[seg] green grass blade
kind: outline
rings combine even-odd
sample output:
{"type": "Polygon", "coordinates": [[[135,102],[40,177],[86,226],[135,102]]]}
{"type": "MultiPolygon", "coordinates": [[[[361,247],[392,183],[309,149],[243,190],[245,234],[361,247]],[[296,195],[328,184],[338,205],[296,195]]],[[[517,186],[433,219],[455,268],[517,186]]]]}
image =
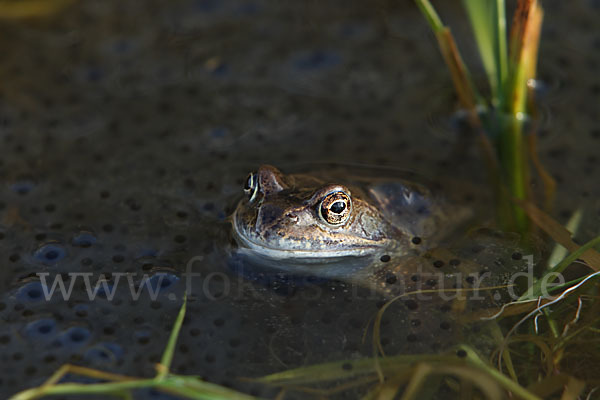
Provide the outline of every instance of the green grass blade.
{"type": "MultiPolygon", "coordinates": [[[[291,369],[250,380],[263,383],[275,385],[296,385],[320,383],[349,379],[355,379],[362,375],[369,374],[376,375],[376,358],[362,358],[364,359],[338,361],[291,369]]],[[[453,353],[439,355],[430,354],[418,355],[402,355],[386,357],[379,359],[381,369],[387,372],[392,371],[397,373],[402,370],[409,369],[413,367],[415,363],[424,362],[451,362],[457,360],[453,353]]]]}
{"type": "Polygon", "coordinates": [[[232,389],[208,382],[203,381],[196,377],[176,375],[171,375],[164,382],[163,388],[178,394],[184,395],[191,399],[210,400],[258,400],[257,397],[236,391],[232,389]]]}
{"type": "Polygon", "coordinates": [[[415,0],[418,6],[425,17],[434,33],[438,33],[444,29],[444,26],[440,18],[434,8],[428,0],[415,0]]]}
{"type": "Polygon", "coordinates": [[[43,386],[27,390],[16,394],[9,400],[30,400],[37,399],[44,396],[59,395],[76,395],[80,396],[93,395],[113,395],[121,391],[148,388],[155,388],[159,390],[182,396],[186,398],[198,400],[257,400],[256,397],[244,394],[228,388],[219,386],[211,383],[200,381],[196,378],[171,375],[159,381],[158,379],[134,380],[123,382],[108,382],[88,384],[70,383],[65,383],[48,386],[43,386]]]}
{"type": "Polygon", "coordinates": [[[465,351],[467,360],[473,365],[488,373],[496,382],[512,393],[518,398],[526,400],[542,400],[542,399],[521,386],[515,381],[511,379],[498,370],[489,365],[480,358],[474,350],[467,346],[460,346],[465,351]]]}
{"type": "MultiPolygon", "coordinates": [[[[565,247],[558,243],[557,242],[548,259],[548,269],[552,268],[559,264],[567,255],[568,251],[565,247]]],[[[581,208],[578,208],[573,214],[567,223],[565,227],[570,232],[575,235],[581,223],[583,212],[581,208]]]]}
{"type": "Polygon", "coordinates": [[[169,372],[170,366],[173,358],[175,347],[183,321],[185,316],[187,301],[187,296],[188,295],[184,294],[183,305],[182,305],[176,320],[168,342],[163,354],[160,364],[161,366],[156,377],[156,378],[160,380],[167,376],[169,372]]]}
{"type": "MultiPolygon", "coordinates": [[[[501,134],[498,135],[497,146],[499,157],[503,172],[509,192],[510,197],[520,200],[529,200],[528,184],[529,180],[529,176],[528,163],[526,157],[525,145],[523,128],[525,119],[521,118],[524,113],[520,113],[520,118],[516,114],[511,114],[502,115],[499,124],[501,134]]],[[[513,221],[505,229],[510,228],[522,233],[527,231],[529,224],[526,214],[523,209],[515,203],[509,203],[512,213],[513,221]]]]}
{"type": "Polygon", "coordinates": [[[475,36],[482,61],[487,74],[495,106],[503,103],[503,90],[508,74],[508,59],[506,37],[506,28],[505,7],[504,0],[463,0],[463,3],[469,17],[475,36]]]}
{"type": "MultiPolygon", "coordinates": [[[[565,258],[553,268],[551,269],[544,275],[562,273],[566,267],[567,267],[580,257],[584,253],[589,249],[594,248],[600,244],[600,236],[599,236],[589,241],[565,258]]],[[[521,296],[518,300],[528,300],[535,299],[543,294],[542,291],[542,286],[545,282],[547,284],[554,281],[555,277],[554,275],[549,279],[544,279],[544,277],[537,280],[528,290],[525,294],[521,296]]]]}
{"type": "Polygon", "coordinates": [[[462,107],[471,112],[473,117],[479,122],[476,112],[476,106],[482,103],[481,98],[477,91],[475,86],[472,81],[470,73],[459,52],[453,36],[448,27],[444,25],[429,0],[415,0],[419,8],[428,22],[437,39],[439,47],[445,62],[450,72],[453,83],[462,107]]]}
{"type": "Polygon", "coordinates": [[[23,391],[16,394],[8,400],[28,400],[37,399],[43,396],[60,395],[88,395],[113,394],[120,391],[131,390],[148,387],[156,387],[160,383],[152,379],[136,380],[121,382],[95,383],[91,384],[71,383],[65,383],[48,386],[43,386],[23,391]]]}
{"type": "MultiPolygon", "coordinates": [[[[507,26],[505,10],[505,0],[496,0],[496,17],[497,29],[498,51],[497,49],[499,72],[498,74],[500,82],[500,88],[503,94],[505,85],[508,80],[509,70],[509,58],[507,40],[507,26]]],[[[501,97],[500,100],[504,100],[501,97]]]]}

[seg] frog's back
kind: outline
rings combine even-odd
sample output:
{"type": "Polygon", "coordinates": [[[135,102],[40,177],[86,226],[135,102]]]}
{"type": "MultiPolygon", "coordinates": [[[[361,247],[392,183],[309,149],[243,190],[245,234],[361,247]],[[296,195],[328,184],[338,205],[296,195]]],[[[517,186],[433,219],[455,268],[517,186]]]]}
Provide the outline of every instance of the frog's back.
{"type": "Polygon", "coordinates": [[[358,191],[374,205],[385,219],[400,232],[409,237],[423,249],[434,246],[465,223],[473,214],[469,208],[457,204],[447,197],[447,193],[438,193],[437,184],[413,172],[390,167],[332,164],[326,164],[307,176],[318,176],[322,179],[333,182],[342,182],[358,191]]]}

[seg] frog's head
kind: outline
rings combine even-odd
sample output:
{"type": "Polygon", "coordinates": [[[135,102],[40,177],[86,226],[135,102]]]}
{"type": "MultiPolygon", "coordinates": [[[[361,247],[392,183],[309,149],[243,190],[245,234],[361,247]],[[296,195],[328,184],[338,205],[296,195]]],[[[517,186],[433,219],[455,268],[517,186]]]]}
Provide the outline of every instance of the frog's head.
{"type": "Polygon", "coordinates": [[[232,217],[234,237],[240,246],[262,256],[274,259],[314,259],[323,260],[354,256],[366,256],[393,246],[399,233],[386,221],[377,208],[370,204],[367,197],[359,189],[324,181],[316,177],[301,175],[284,175],[277,169],[268,165],[262,165],[256,172],[249,175],[244,186],[245,197],[240,201],[232,217]]]}

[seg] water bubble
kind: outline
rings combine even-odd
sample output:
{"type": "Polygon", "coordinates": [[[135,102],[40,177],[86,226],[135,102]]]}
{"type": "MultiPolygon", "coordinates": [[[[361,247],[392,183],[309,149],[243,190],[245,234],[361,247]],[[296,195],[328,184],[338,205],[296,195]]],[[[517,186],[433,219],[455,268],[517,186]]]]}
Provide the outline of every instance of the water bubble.
{"type": "Polygon", "coordinates": [[[91,336],[90,332],[87,328],[76,326],[77,327],[72,327],[65,331],[60,335],[59,342],[66,347],[69,348],[77,347],[83,345],[88,342],[91,336]]]}
{"type": "Polygon", "coordinates": [[[80,303],[81,304],[76,304],[73,308],[74,311],[77,316],[85,317],[88,313],[90,308],[88,304],[80,303]]]}
{"type": "Polygon", "coordinates": [[[32,281],[34,282],[29,282],[19,288],[16,293],[16,299],[21,302],[36,302],[44,300],[44,288],[41,282],[37,281],[32,281]]]}
{"type": "Polygon", "coordinates": [[[122,359],[124,352],[123,348],[119,344],[112,342],[101,342],[86,351],[84,355],[84,359],[96,365],[111,365],[117,362],[122,359]]]}
{"type": "Polygon", "coordinates": [[[150,341],[151,335],[151,333],[147,330],[139,330],[135,331],[133,336],[137,341],[140,344],[146,344],[150,341]]]}
{"type": "Polygon", "coordinates": [[[66,257],[67,253],[65,249],[62,245],[57,242],[50,242],[42,245],[36,250],[33,255],[35,259],[41,262],[46,265],[51,265],[55,264],[66,257]]]}
{"type": "Polygon", "coordinates": [[[38,340],[49,339],[55,336],[56,330],[56,321],[53,319],[46,318],[33,321],[26,325],[24,332],[26,336],[34,340],[38,340]]]}
{"type": "Polygon", "coordinates": [[[136,261],[144,263],[147,262],[151,262],[149,263],[155,262],[155,258],[158,254],[158,250],[156,248],[147,246],[143,246],[136,250],[135,257],[136,261]]]}
{"type": "Polygon", "coordinates": [[[166,289],[170,287],[178,282],[180,278],[174,274],[168,273],[157,273],[149,278],[149,284],[153,291],[166,289]]]}
{"type": "Polygon", "coordinates": [[[76,246],[86,248],[91,246],[95,243],[97,239],[93,232],[89,231],[82,231],[73,237],[71,242],[73,246],[76,246]]]}
{"type": "Polygon", "coordinates": [[[114,284],[107,282],[102,282],[104,283],[100,283],[100,287],[97,290],[96,295],[98,298],[107,299],[112,299],[115,293],[114,284]]]}
{"type": "Polygon", "coordinates": [[[15,183],[11,185],[11,190],[12,190],[16,193],[22,195],[24,195],[30,192],[35,187],[35,183],[31,181],[23,180],[25,181],[20,181],[15,183]]]}

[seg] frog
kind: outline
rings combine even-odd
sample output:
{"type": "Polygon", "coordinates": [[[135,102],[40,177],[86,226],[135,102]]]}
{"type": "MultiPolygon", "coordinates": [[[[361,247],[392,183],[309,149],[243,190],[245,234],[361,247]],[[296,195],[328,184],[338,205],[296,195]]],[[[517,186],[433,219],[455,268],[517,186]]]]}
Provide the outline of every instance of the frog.
{"type": "Polygon", "coordinates": [[[384,168],[326,164],[313,171],[286,174],[271,165],[263,165],[246,177],[242,196],[230,218],[233,236],[238,247],[237,254],[254,264],[291,274],[309,274],[313,276],[362,283],[373,280],[377,270],[381,270],[382,261],[418,256],[441,243],[456,227],[469,219],[471,215],[470,209],[453,204],[437,193],[414,173],[384,168]]]}

